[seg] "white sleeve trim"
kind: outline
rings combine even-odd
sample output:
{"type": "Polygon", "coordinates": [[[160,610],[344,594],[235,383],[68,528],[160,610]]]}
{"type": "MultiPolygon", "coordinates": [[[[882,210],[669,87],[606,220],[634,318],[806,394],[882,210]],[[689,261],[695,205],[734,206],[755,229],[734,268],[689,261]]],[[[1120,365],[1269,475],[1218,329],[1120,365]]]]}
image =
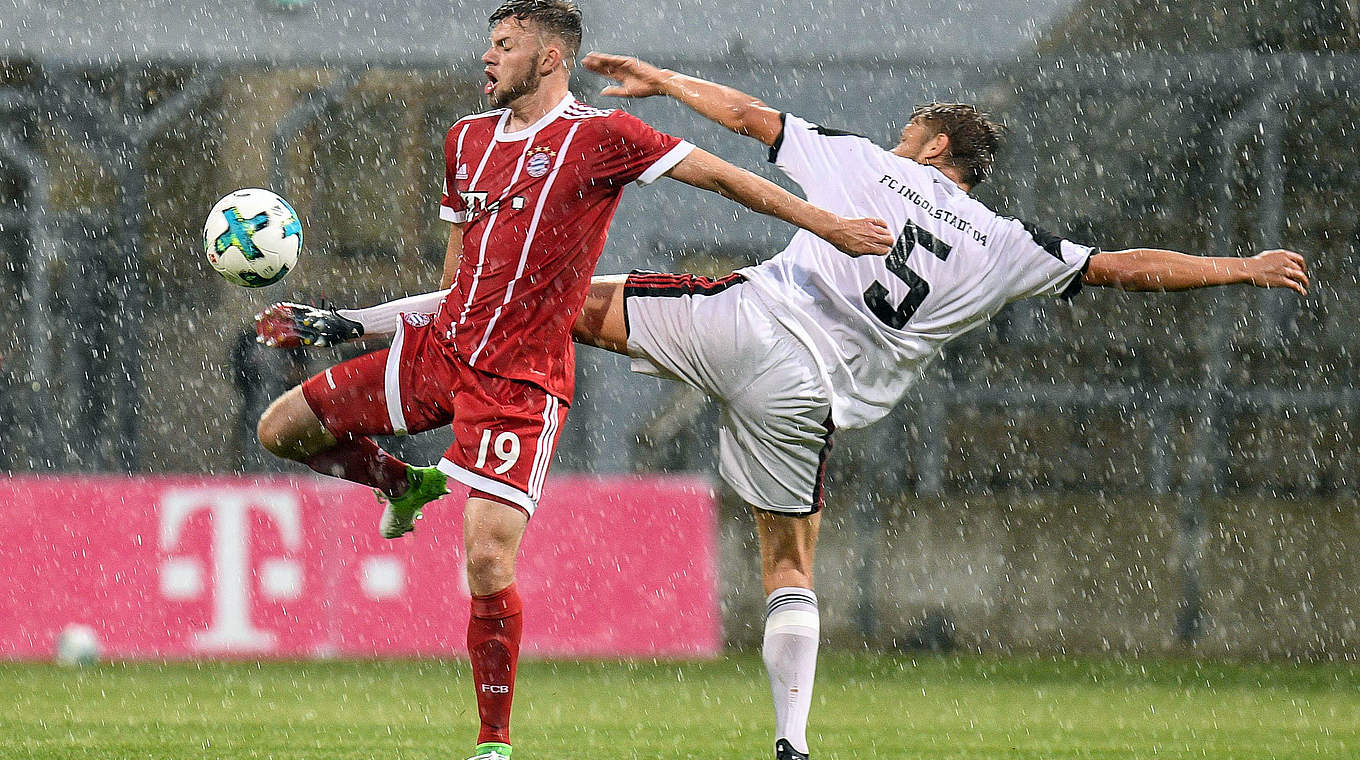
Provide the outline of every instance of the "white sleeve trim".
{"type": "Polygon", "coordinates": [[[441,220],[457,224],[463,224],[467,222],[469,215],[467,211],[459,212],[441,204],[439,216],[441,220]]]}
{"type": "Polygon", "coordinates": [[[797,127],[797,125],[790,124],[790,120],[807,123],[790,112],[780,112],[780,130],[769,149],[767,157],[767,162],[780,166],[780,157],[787,142],[790,127],[797,127]]]}
{"type": "Polygon", "coordinates": [[[655,181],[675,166],[693,151],[696,146],[689,142],[682,140],[641,174],[636,181],[639,185],[646,185],[655,181]]]}
{"type": "Polygon", "coordinates": [[[1060,243],[1060,250],[1064,255],[1061,261],[1069,267],[1069,271],[1063,273],[1048,290],[1049,295],[1069,299],[1073,297],[1080,291],[1082,286],[1078,282],[1084,275],[1091,257],[1100,251],[1098,247],[1088,246],[1076,243],[1063,239],[1060,243]],[[1067,258],[1072,254],[1077,254],[1074,261],[1067,258]]]}

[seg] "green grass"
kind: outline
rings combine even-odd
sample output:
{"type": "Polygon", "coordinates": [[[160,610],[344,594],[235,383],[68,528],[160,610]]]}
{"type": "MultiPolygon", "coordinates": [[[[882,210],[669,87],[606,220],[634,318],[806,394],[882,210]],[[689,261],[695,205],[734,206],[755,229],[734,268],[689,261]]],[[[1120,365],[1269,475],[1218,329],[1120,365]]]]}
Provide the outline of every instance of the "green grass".
{"type": "MultiPolygon", "coordinates": [[[[1223,758],[1233,760],[1360,757],[1360,673],[1352,665],[1236,664],[1149,660],[1058,660],[1034,658],[919,658],[824,656],[819,670],[811,733],[816,760],[1060,758],[1223,758]]],[[[244,664],[113,664],[75,671],[42,665],[0,665],[0,759],[82,760],[223,758],[459,760],[469,755],[476,719],[465,663],[405,661],[244,664]]],[[[759,658],[739,656],[708,663],[525,663],[521,669],[516,708],[516,756],[529,760],[641,758],[770,758],[771,707],[759,658]]]]}

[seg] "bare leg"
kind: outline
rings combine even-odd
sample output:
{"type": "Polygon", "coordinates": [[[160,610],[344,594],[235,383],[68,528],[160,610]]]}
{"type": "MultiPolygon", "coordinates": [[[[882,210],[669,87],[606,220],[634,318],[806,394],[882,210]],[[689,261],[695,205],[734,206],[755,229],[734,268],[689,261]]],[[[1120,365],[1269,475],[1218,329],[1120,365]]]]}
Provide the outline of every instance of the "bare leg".
{"type": "Polygon", "coordinates": [[[382,449],[370,438],[361,435],[341,442],[324,427],[311,408],[298,385],[286,392],[273,402],[261,417],[256,429],[262,445],[276,456],[300,462],[322,474],[363,484],[380,490],[392,497],[400,496],[409,488],[408,469],[405,464],[382,449]]]}
{"type": "Polygon", "coordinates": [[[276,456],[301,462],[312,455],[335,447],[339,441],[320,422],[303,395],[301,386],[295,386],[275,400],[262,415],[257,426],[257,433],[263,446],[276,456]]]}
{"type": "Polygon", "coordinates": [[[464,525],[468,580],[472,598],[467,640],[481,725],[477,744],[491,742],[509,745],[509,726],[522,627],[522,604],[514,583],[516,557],[528,519],[526,514],[505,504],[474,497],[465,506],[464,525]]]}
{"type": "Polygon", "coordinates": [[[515,581],[515,568],[518,549],[528,522],[528,516],[518,509],[502,503],[474,497],[469,499],[465,507],[464,532],[469,589],[473,595],[488,595],[505,588],[515,581]]]}
{"type": "Polygon", "coordinates": [[[762,563],[762,580],[767,596],[767,610],[762,652],[774,703],[776,722],[776,756],[781,760],[807,757],[806,726],[810,710],[820,629],[816,595],[812,590],[814,557],[820,522],[820,514],[799,518],[755,510],[762,563]]]}
{"type": "Polygon", "coordinates": [[[820,513],[804,517],[793,517],[754,509],[762,563],[762,579],[766,595],[781,587],[813,588],[813,566],[820,525],[820,513]]]}
{"type": "Polygon", "coordinates": [[[627,355],[627,332],[625,316],[624,292],[627,275],[593,276],[583,309],[573,327],[573,338],[576,342],[627,355]]]}

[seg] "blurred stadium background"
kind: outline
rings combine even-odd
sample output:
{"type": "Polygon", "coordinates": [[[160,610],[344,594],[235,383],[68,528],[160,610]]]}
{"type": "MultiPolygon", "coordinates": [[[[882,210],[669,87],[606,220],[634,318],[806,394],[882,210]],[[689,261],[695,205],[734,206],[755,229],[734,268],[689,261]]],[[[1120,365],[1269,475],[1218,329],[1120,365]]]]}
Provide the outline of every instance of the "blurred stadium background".
{"type": "MultiPolygon", "coordinates": [[[[819,561],[824,640],[829,648],[1043,653],[1195,653],[1231,657],[1351,659],[1360,653],[1360,433],[1354,332],[1360,313],[1360,2],[1356,0],[680,0],[648,7],[584,0],[588,48],[627,53],[745,88],[776,106],[891,143],[914,102],[964,100],[983,104],[1012,128],[996,177],[979,188],[980,197],[1036,224],[1115,250],[1143,244],[1230,256],[1288,246],[1310,256],[1315,290],[1306,300],[1243,289],[1149,297],[1088,290],[1072,304],[1017,303],[987,328],[952,345],[910,402],[877,428],[839,436],[819,561]]],[[[291,355],[260,349],[251,341],[250,316],[269,300],[324,299],[366,305],[436,285],[446,226],[436,218],[443,131],[462,114],[478,111],[486,17],[495,4],[445,1],[17,2],[0,17],[0,467],[16,474],[278,473],[253,440],[254,421],[268,398],[346,354],[343,350],[291,355]],[[306,243],[299,270],[265,292],[232,288],[207,267],[198,249],[203,214],[224,193],[242,186],[271,187],[290,199],[304,219],[306,243]]],[[[712,473],[714,408],[702,396],[631,374],[622,360],[582,348],[578,353],[578,397],[554,467],[554,473],[712,473]]],[[[675,183],[628,191],[599,272],[634,268],[727,272],[781,248],[791,231],[675,183]]],[[[761,596],[749,515],[725,495],[718,529],[724,641],[739,648],[758,642],[761,596]]],[[[776,180],[759,146],[717,130],[670,101],[613,104],[776,180]]],[[[438,432],[394,443],[410,458],[434,458],[446,446],[438,432]]],[[[587,100],[603,83],[579,71],[572,90],[587,100]]]]}

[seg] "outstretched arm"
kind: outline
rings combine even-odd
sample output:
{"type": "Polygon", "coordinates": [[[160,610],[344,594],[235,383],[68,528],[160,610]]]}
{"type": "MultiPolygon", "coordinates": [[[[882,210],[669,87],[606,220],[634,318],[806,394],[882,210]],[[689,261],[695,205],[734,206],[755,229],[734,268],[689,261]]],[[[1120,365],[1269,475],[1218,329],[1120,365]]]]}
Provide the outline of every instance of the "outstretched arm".
{"type": "Polygon", "coordinates": [[[1088,285],[1113,287],[1133,291],[1177,291],[1231,284],[1248,284],[1263,288],[1286,287],[1306,296],[1309,283],[1306,262],[1300,254],[1286,250],[1270,250],[1249,258],[1196,256],[1163,249],[1131,249],[1117,252],[1103,252],[1092,256],[1082,282],[1088,285]]]}
{"type": "Polygon", "coordinates": [[[885,254],[891,249],[894,239],[885,222],[878,219],[846,219],[811,204],[767,180],[735,166],[696,147],[665,175],[696,187],[718,193],[754,211],[774,217],[808,230],[850,255],[885,254]]]}
{"type": "MultiPolygon", "coordinates": [[[[847,254],[855,255],[888,253],[894,241],[884,222],[877,219],[846,219],[811,205],[774,184],[703,151],[695,150],[667,173],[671,177],[700,188],[719,193],[755,211],[772,216],[813,232],[847,254]]],[[[741,134],[752,136],[768,145],[773,144],[782,130],[780,114],[752,97],[732,88],[658,68],[634,58],[592,52],[581,61],[588,69],[620,82],[603,90],[604,96],[643,97],[662,94],[669,95],[689,105],[701,114],[741,134]]]]}
{"type": "Polygon", "coordinates": [[[585,68],[619,82],[602,90],[603,96],[642,97],[664,95],[677,99],[707,118],[739,134],[750,136],[767,145],[773,145],[782,131],[780,112],[771,108],[758,99],[731,87],[657,67],[635,58],[591,52],[582,61],[585,68]]]}

